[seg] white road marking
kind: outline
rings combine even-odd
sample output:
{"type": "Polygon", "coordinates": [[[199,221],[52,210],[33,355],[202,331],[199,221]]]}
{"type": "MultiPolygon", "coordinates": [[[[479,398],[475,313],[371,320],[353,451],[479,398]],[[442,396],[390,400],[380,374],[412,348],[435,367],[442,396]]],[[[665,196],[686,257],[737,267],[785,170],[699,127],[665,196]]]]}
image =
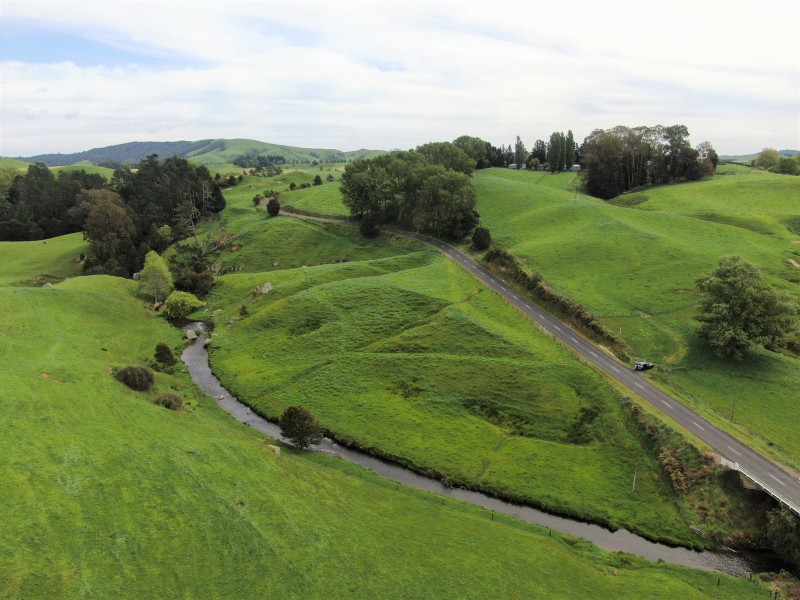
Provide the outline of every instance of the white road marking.
{"type": "Polygon", "coordinates": [[[704,430],[704,427],[697,423],[698,422],[692,421],[693,424],[697,427],[702,430],[704,430]]]}
{"type": "Polygon", "coordinates": [[[560,331],[562,329],[559,326],[555,325],[553,325],[554,328],[560,331]]]}
{"type": "Polygon", "coordinates": [[[571,336],[570,336],[573,341],[577,343],[578,343],[578,341],[575,337],[571,336]]]}
{"type": "Polygon", "coordinates": [[[590,351],[590,354],[593,356],[598,357],[598,356],[594,351],[590,351]]]}
{"type": "Polygon", "coordinates": [[[786,485],[785,483],[777,478],[771,474],[768,473],[768,475],[782,485],[786,485]]]}
{"type": "Polygon", "coordinates": [[[644,385],[643,387],[640,383],[637,382],[634,382],[635,385],[641,389],[644,389],[644,385]]]}
{"type": "Polygon", "coordinates": [[[611,369],[618,373],[620,373],[619,369],[615,368],[617,367],[612,366],[611,369]]]}
{"type": "Polygon", "coordinates": [[[730,446],[728,446],[729,449],[736,454],[740,456],[741,456],[741,453],[730,446]]]}
{"type": "Polygon", "coordinates": [[[660,401],[665,405],[670,408],[672,408],[672,405],[671,405],[667,402],[663,400],[660,401]]]}

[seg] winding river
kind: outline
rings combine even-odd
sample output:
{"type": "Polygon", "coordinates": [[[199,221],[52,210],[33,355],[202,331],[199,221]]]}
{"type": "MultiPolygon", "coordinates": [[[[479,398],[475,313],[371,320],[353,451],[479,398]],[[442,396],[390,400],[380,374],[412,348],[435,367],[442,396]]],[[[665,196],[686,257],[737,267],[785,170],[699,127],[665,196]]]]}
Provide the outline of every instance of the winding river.
{"type": "MultiPolygon", "coordinates": [[[[474,491],[447,487],[438,481],[418,474],[408,469],[342,446],[325,437],[322,443],[310,449],[337,456],[344,460],[361,465],[392,481],[467,502],[535,524],[587,540],[606,550],[626,552],[653,561],[659,560],[689,567],[741,576],[764,571],[778,571],[782,565],[774,555],[768,553],[695,551],[680,547],[673,547],[650,541],[623,529],[613,532],[601,526],[555,515],[527,506],[514,504],[474,491]]],[[[225,389],[211,371],[205,342],[207,338],[202,322],[185,325],[184,330],[202,331],[197,340],[186,348],[181,357],[194,381],[226,411],[239,421],[271,437],[285,442],[279,426],[254,413],[225,389]]]]}

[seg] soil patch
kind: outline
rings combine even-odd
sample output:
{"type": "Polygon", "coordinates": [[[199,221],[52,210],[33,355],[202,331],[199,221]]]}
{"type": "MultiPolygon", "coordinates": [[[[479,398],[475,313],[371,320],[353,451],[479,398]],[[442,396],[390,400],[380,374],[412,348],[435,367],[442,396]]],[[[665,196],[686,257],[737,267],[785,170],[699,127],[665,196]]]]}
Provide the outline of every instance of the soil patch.
{"type": "Polygon", "coordinates": [[[791,258],[787,261],[791,264],[796,268],[800,268],[800,262],[796,261],[798,260],[792,259],[791,258]]]}
{"type": "Polygon", "coordinates": [[[47,379],[56,383],[62,384],[65,382],[56,379],[52,377],[47,373],[41,373],[41,377],[47,379]]]}

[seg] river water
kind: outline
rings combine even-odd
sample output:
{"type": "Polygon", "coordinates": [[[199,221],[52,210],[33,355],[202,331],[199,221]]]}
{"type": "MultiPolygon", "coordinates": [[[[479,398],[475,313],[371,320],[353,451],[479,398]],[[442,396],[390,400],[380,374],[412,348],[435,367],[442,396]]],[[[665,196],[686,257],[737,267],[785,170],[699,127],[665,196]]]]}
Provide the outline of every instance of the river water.
{"type": "MultiPolygon", "coordinates": [[[[481,493],[464,489],[446,487],[441,482],[418,474],[406,468],[339,445],[326,437],[318,446],[312,446],[311,450],[338,456],[342,459],[365,467],[392,481],[467,502],[538,525],[585,539],[606,550],[626,552],[653,561],[659,560],[689,567],[741,576],[766,571],[778,571],[783,566],[774,555],[768,553],[695,551],[687,548],[669,546],[651,541],[623,529],[612,531],[601,526],[555,515],[527,506],[510,503],[481,493]]],[[[275,439],[289,443],[281,434],[280,427],[255,413],[226,390],[212,373],[205,344],[206,336],[203,332],[197,340],[186,348],[181,357],[188,369],[192,379],[226,411],[239,421],[275,439]]],[[[202,331],[204,325],[200,323],[191,323],[183,328],[202,331]]]]}

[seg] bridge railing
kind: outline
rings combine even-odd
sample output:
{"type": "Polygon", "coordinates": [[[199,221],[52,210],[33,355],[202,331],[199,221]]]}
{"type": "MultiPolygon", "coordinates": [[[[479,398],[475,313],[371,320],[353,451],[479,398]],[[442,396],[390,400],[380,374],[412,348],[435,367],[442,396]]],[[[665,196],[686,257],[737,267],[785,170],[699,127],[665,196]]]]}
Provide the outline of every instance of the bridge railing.
{"type": "Polygon", "coordinates": [[[782,494],[774,488],[746,469],[740,466],[737,462],[733,462],[721,457],[721,464],[733,470],[739,471],[756,484],[763,490],[795,513],[800,517],[800,507],[782,494]]]}

